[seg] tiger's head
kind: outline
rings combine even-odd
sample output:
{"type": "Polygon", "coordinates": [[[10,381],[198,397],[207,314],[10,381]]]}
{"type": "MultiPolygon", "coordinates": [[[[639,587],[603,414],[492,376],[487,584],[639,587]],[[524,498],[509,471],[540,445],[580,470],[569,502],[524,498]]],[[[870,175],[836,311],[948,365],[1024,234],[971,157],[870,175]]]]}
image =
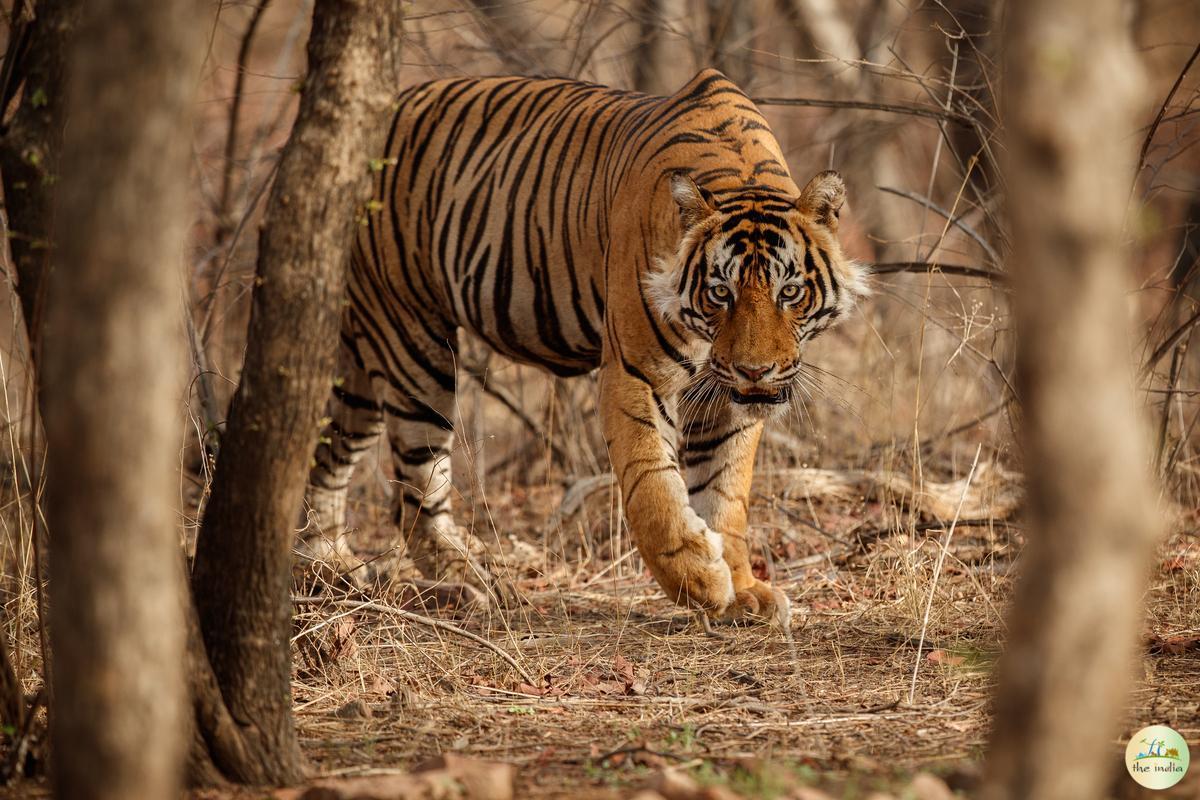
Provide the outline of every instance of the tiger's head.
{"type": "Polygon", "coordinates": [[[774,408],[784,408],[805,377],[804,344],[849,314],[858,299],[868,293],[865,269],[844,255],[837,238],[839,213],[845,201],[845,186],[837,172],[827,171],[814,176],[797,198],[768,186],[756,185],[714,195],[698,186],[685,172],[674,172],[670,178],[670,192],[679,212],[682,234],[675,252],[660,260],[646,278],[647,293],[661,314],[691,333],[701,345],[707,343],[707,359],[700,376],[753,416],[764,417],[774,408]]]}

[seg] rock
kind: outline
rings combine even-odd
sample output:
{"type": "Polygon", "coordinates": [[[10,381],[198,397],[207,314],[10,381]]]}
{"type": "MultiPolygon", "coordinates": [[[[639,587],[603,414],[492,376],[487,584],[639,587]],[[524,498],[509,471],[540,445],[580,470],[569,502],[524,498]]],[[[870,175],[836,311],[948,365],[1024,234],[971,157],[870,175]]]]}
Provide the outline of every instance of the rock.
{"type": "Polygon", "coordinates": [[[275,800],[512,800],[515,769],[510,765],[479,761],[448,754],[432,761],[408,774],[373,776],[321,780],[302,790],[289,789],[281,790],[274,795],[275,800]]]}
{"type": "Polygon", "coordinates": [[[954,800],[954,795],[941,779],[929,773],[922,772],[915,775],[905,790],[904,794],[911,797],[915,800],[954,800]]]}
{"type": "Polygon", "coordinates": [[[339,708],[334,712],[334,716],[343,719],[369,719],[373,717],[373,713],[370,707],[360,698],[356,698],[351,700],[339,708]]]}
{"type": "Polygon", "coordinates": [[[810,787],[799,787],[792,790],[787,796],[787,800],[834,800],[828,794],[818,789],[810,787]]]}
{"type": "Polygon", "coordinates": [[[658,773],[652,778],[649,788],[666,800],[740,800],[739,796],[726,788],[714,786],[702,787],[695,780],[683,773],[673,769],[665,769],[658,773]]]}
{"type": "Polygon", "coordinates": [[[472,759],[452,753],[446,753],[421,765],[413,771],[413,775],[431,775],[444,774],[462,785],[469,800],[513,800],[513,785],[516,770],[513,765],[472,759]]]}

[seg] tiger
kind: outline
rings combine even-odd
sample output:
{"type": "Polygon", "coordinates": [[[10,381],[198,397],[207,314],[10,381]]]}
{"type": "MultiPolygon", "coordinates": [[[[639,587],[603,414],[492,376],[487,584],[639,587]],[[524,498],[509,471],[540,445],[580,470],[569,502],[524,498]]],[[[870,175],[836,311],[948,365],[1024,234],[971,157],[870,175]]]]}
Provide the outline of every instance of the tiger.
{"type": "Polygon", "coordinates": [[[668,599],[708,620],[783,620],[789,608],[785,593],[754,575],[746,534],[754,456],[766,420],[788,408],[803,389],[805,344],[849,315],[868,290],[865,268],[843,253],[837,230],[847,191],[834,171],[819,172],[801,189],[793,182],[780,147],[756,104],[721,72],[706,68],[671,96],[654,96],[570,79],[517,77],[453,78],[415,85],[399,94],[384,153],[350,255],[336,379],[308,481],[309,542],[324,541],[328,555],[351,570],[359,564],[346,540],[346,496],[355,465],[386,431],[396,478],[392,519],[414,564],[427,576],[487,587],[490,577],[483,544],[455,522],[451,509],[457,334],[460,327],[515,362],[537,365],[560,377],[598,372],[598,411],[629,530],[645,565],[668,599]]]}

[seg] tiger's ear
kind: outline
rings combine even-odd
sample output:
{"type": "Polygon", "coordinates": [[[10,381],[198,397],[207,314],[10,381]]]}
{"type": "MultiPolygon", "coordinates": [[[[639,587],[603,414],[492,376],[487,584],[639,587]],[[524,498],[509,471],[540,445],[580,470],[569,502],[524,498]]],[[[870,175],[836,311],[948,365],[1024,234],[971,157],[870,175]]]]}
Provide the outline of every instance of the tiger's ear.
{"type": "Polygon", "coordinates": [[[828,170],[817,174],[806,185],[795,204],[799,210],[812,216],[831,230],[836,232],[838,225],[840,211],[845,203],[846,195],[845,184],[837,171],[828,170]]]}
{"type": "Polygon", "coordinates": [[[693,179],[685,172],[681,170],[672,173],[670,179],[670,186],[671,194],[679,209],[681,221],[685,230],[690,228],[716,212],[712,202],[712,195],[697,185],[693,179]]]}

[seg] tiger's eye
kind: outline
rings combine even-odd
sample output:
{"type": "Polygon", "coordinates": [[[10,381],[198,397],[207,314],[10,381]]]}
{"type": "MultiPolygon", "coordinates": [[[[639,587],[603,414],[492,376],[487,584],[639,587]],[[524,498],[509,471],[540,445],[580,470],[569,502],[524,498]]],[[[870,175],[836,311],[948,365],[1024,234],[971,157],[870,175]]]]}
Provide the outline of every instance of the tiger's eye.
{"type": "Polygon", "coordinates": [[[709,288],[708,292],[711,300],[717,303],[725,303],[731,298],[731,290],[726,285],[717,285],[709,288]]]}
{"type": "Polygon", "coordinates": [[[803,290],[802,287],[797,284],[787,284],[780,291],[780,298],[785,301],[793,301],[797,299],[801,296],[803,290]]]}

